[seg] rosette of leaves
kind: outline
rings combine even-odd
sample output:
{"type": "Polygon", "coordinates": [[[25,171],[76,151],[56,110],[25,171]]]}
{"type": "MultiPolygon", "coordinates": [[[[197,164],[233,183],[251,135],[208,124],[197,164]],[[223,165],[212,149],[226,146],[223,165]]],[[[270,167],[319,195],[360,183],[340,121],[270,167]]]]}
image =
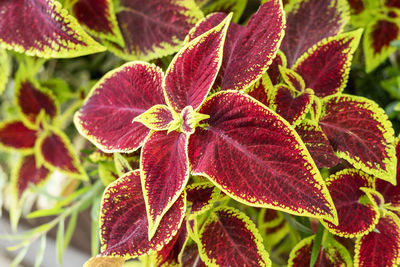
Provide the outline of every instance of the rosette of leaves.
{"type": "MultiPolygon", "coordinates": [[[[105,75],[94,87],[81,108],[75,115],[74,122],[80,133],[104,152],[128,153],[141,148],[140,170],[131,171],[109,185],[104,194],[100,222],[102,245],[101,256],[132,258],[160,251],[181,232],[181,227],[190,226],[186,229],[197,243],[201,259],[210,264],[232,263],[237,257],[230,257],[232,244],[244,240],[250,249],[243,252],[236,250],[231,255],[242,255],[245,263],[252,265],[270,265],[269,260],[260,240],[259,234],[247,216],[232,208],[221,206],[211,210],[212,215],[198,228],[195,221],[186,211],[186,200],[189,190],[184,190],[191,174],[206,177],[219,189],[229,197],[251,206],[271,208],[302,216],[323,218],[336,224],[336,212],[321,176],[307,150],[297,134],[284,119],[258,101],[240,91],[255,82],[269,66],[280,42],[284,26],[283,11],[280,1],[273,0],[264,4],[244,28],[230,22],[231,16],[218,17],[219,22],[201,34],[189,37],[187,43],[175,56],[165,74],[157,66],[142,62],[130,62],[105,75]],[[263,46],[256,45],[248,51],[253,35],[261,34],[263,46]],[[235,53],[249,53],[257,56],[238,62],[235,53]],[[241,234],[235,237],[221,235],[227,228],[238,229],[233,231],[241,234]],[[224,87],[225,82],[227,89],[209,96],[212,87],[224,87]],[[234,28],[236,39],[228,41],[230,27],[234,28]],[[222,246],[215,248],[215,237],[220,237],[222,246]],[[247,255],[258,255],[250,259],[247,255]],[[244,68],[249,70],[240,74],[244,68]],[[218,77],[223,77],[222,84],[218,77]]],[[[207,19],[198,24],[207,23],[207,19]]]]}
{"type": "Polygon", "coordinates": [[[390,55],[396,51],[396,47],[392,45],[392,42],[398,40],[400,35],[400,1],[395,0],[371,1],[367,0],[348,0],[351,10],[351,24],[357,27],[363,27],[365,30],[363,38],[363,49],[366,71],[369,72],[373,70],[386,60],[390,55]]]}
{"type": "Polygon", "coordinates": [[[71,143],[65,133],[58,127],[59,111],[58,103],[50,90],[42,87],[39,84],[26,70],[25,66],[21,65],[16,77],[15,90],[15,102],[19,114],[19,118],[1,122],[0,125],[0,148],[9,151],[18,151],[23,155],[14,172],[12,182],[14,192],[17,197],[21,198],[24,192],[29,188],[29,184],[42,185],[49,177],[52,171],[59,171],[69,176],[81,179],[88,179],[73,148],[71,143]]]}
{"type": "Polygon", "coordinates": [[[189,31],[203,15],[193,0],[149,0],[145,1],[139,0],[68,0],[67,4],[70,8],[71,12],[85,29],[91,34],[100,40],[103,45],[118,56],[126,60],[151,60],[172,54],[178,51],[182,44],[186,35],[189,31]]]}

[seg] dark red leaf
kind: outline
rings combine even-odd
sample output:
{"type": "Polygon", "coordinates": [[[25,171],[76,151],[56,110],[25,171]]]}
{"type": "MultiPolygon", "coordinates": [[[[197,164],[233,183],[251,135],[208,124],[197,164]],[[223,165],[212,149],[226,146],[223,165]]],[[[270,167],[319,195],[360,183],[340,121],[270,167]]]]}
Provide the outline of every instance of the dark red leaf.
{"type": "Polygon", "coordinates": [[[178,266],[182,259],[181,253],[182,253],[185,245],[188,239],[188,234],[186,228],[186,224],[185,220],[184,220],[178,232],[170,242],[159,251],[157,252],[156,261],[157,266],[178,266]]]}
{"type": "Polygon", "coordinates": [[[221,191],[211,183],[207,182],[202,183],[197,183],[190,185],[186,188],[187,198],[189,205],[191,204],[190,214],[195,216],[200,214],[212,207],[212,204],[216,201],[220,199],[221,195],[221,191]]]}
{"type": "Polygon", "coordinates": [[[0,147],[7,149],[15,149],[24,151],[25,150],[30,150],[34,147],[37,137],[37,131],[29,128],[24,125],[21,121],[7,121],[0,123],[0,147]]]}
{"type": "Polygon", "coordinates": [[[365,10],[364,1],[365,0],[347,0],[349,4],[351,9],[351,13],[354,14],[358,14],[365,10]]]}

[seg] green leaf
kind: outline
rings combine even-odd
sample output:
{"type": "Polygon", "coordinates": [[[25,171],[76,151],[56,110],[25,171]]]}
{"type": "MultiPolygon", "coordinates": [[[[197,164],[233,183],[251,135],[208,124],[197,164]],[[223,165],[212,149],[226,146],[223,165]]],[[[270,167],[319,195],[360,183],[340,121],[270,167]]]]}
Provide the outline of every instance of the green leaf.
{"type": "Polygon", "coordinates": [[[23,259],[27,253],[28,249],[29,249],[29,245],[26,245],[18,254],[14,259],[10,266],[11,267],[17,267],[19,264],[23,259]]]}
{"type": "Polygon", "coordinates": [[[64,210],[63,208],[57,207],[56,208],[48,209],[37,210],[30,213],[25,217],[29,219],[36,218],[50,216],[61,214],[64,210]]]}
{"type": "Polygon", "coordinates": [[[73,212],[71,216],[69,221],[68,226],[65,232],[64,239],[63,250],[65,251],[68,246],[70,242],[72,237],[75,230],[78,217],[78,212],[73,212]]]}
{"type": "Polygon", "coordinates": [[[37,253],[34,267],[40,267],[42,263],[44,258],[44,254],[46,246],[46,235],[42,235],[40,242],[40,245],[37,253]]]}
{"type": "Polygon", "coordinates": [[[319,224],[318,227],[317,234],[314,240],[311,254],[310,267],[313,267],[315,264],[319,255],[322,241],[322,239],[324,231],[324,226],[321,224],[319,224]]]}
{"type": "Polygon", "coordinates": [[[9,64],[9,62],[6,51],[2,49],[0,49],[0,96],[5,89],[10,71],[9,64]]]}
{"type": "Polygon", "coordinates": [[[291,215],[286,213],[282,213],[282,214],[287,222],[288,222],[291,227],[301,232],[308,234],[313,234],[312,230],[309,228],[305,226],[299,222],[292,216],[291,215]]]}
{"type": "Polygon", "coordinates": [[[59,223],[58,226],[57,234],[56,239],[57,257],[59,265],[61,266],[62,262],[62,256],[64,252],[64,239],[65,223],[63,218],[59,223]]]}
{"type": "Polygon", "coordinates": [[[119,153],[114,153],[114,161],[116,170],[119,177],[120,177],[126,173],[133,170],[127,159],[126,159],[119,153]]]}

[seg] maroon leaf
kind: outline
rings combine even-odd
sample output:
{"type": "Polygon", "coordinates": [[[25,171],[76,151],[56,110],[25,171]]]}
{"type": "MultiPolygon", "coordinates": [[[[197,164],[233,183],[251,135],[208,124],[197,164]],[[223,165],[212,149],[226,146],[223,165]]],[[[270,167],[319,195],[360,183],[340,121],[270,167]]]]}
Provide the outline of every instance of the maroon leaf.
{"type": "Polygon", "coordinates": [[[349,15],[346,1],[337,0],[307,0],[305,1],[291,1],[291,4],[285,7],[285,10],[287,14],[287,29],[280,49],[283,51],[287,58],[287,63],[288,67],[292,67],[298,58],[310,48],[320,41],[331,36],[333,36],[340,32],[348,21],[349,15]]]}
{"type": "MultiPolygon", "coordinates": [[[[246,89],[262,76],[271,64],[276,54],[283,36],[284,30],[284,17],[281,2],[277,0],[273,0],[267,2],[260,6],[259,10],[251,17],[246,27],[231,23],[228,30],[227,39],[224,48],[224,54],[222,66],[218,76],[217,83],[223,90],[232,89],[241,90],[246,89]]],[[[220,13],[208,17],[191,32],[190,38],[193,38],[206,31],[221,21],[224,16],[220,13]]]]}
{"type": "Polygon", "coordinates": [[[85,173],[81,166],[77,156],[67,136],[62,132],[52,127],[47,134],[40,136],[35,146],[36,155],[44,164],[47,168],[51,169],[55,169],[64,172],[69,175],[83,178],[87,178],[85,173]]]}
{"type": "Polygon", "coordinates": [[[128,63],[117,69],[108,73],[96,84],[87,98],[83,106],[75,115],[74,121],[76,126],[80,133],[105,152],[132,152],[142,146],[145,138],[149,134],[150,130],[141,123],[137,122],[132,122],[132,120],[156,104],[165,104],[162,88],[162,84],[163,74],[161,69],[153,65],[141,62],[128,63]]]}
{"type": "Polygon", "coordinates": [[[343,94],[339,95],[330,96],[323,99],[323,108],[319,123],[320,126],[328,138],[335,151],[337,156],[346,160],[355,167],[375,176],[393,183],[395,182],[395,173],[396,169],[395,162],[395,150],[392,144],[394,132],[385,112],[374,102],[365,98],[343,94]]]}
{"type": "Polygon", "coordinates": [[[182,258],[182,266],[185,267],[206,267],[205,263],[201,260],[200,256],[196,243],[192,243],[190,244],[186,244],[186,245],[183,251],[182,258]]]}
{"type": "Polygon", "coordinates": [[[198,183],[190,185],[186,188],[187,198],[188,203],[191,204],[190,214],[197,216],[211,208],[214,202],[220,199],[221,195],[221,191],[211,183],[207,182],[202,183],[198,183]]]}
{"type": "Polygon", "coordinates": [[[195,4],[193,0],[178,1],[176,0],[150,0],[146,1],[138,0],[120,0],[116,9],[116,16],[123,39],[124,43],[123,48],[118,44],[104,41],[106,46],[113,52],[124,59],[131,60],[149,60],[162,57],[178,51],[185,37],[189,31],[203,15],[195,4]]]}
{"type": "Polygon", "coordinates": [[[390,7],[396,8],[400,8],[400,1],[398,0],[385,0],[385,6],[390,7]]]}
{"type": "Polygon", "coordinates": [[[286,84],[290,87],[296,91],[300,92],[304,91],[305,87],[305,83],[301,76],[294,71],[290,69],[288,69],[284,67],[279,67],[282,77],[286,84]]]}
{"type": "Polygon", "coordinates": [[[280,51],[279,50],[276,56],[270,66],[267,71],[269,77],[273,85],[275,85],[279,83],[281,79],[281,76],[280,67],[286,68],[287,64],[286,58],[284,54],[280,51]]]}
{"type": "MultiPolygon", "coordinates": [[[[352,266],[352,260],[350,255],[346,248],[338,242],[332,238],[327,246],[321,246],[317,260],[314,266],[317,267],[333,267],[352,266]]],[[[313,235],[302,240],[296,245],[290,253],[288,267],[305,266],[310,266],[311,257],[315,236],[313,235]]]]}
{"type": "Polygon", "coordinates": [[[199,112],[210,115],[210,119],[204,121],[207,127],[203,129],[199,129],[190,137],[189,146],[189,156],[193,174],[205,176],[212,180],[219,188],[234,199],[249,205],[276,209],[299,215],[317,217],[335,221],[336,217],[334,208],[328,192],[312,159],[301,140],[288,123],[275,113],[271,111],[249,96],[236,91],[228,91],[215,94],[203,104],[199,112]]]}
{"type": "Polygon", "coordinates": [[[365,8],[363,1],[365,0],[347,0],[349,4],[351,9],[351,13],[354,14],[358,14],[362,12],[365,8]]]}
{"type": "Polygon", "coordinates": [[[296,125],[295,129],[304,143],[310,153],[318,168],[330,168],[335,166],[341,161],[334,153],[333,148],[330,143],[328,139],[322,130],[320,126],[315,122],[307,119],[296,125]]]}
{"type": "Polygon", "coordinates": [[[154,235],[160,222],[164,215],[179,197],[187,183],[189,176],[189,165],[187,152],[188,138],[186,134],[175,131],[168,133],[165,131],[152,132],[148,137],[142,149],[140,165],[141,176],[143,188],[144,199],[146,203],[146,208],[149,220],[149,239],[154,235]]]}
{"type": "Polygon", "coordinates": [[[8,49],[12,49],[18,52],[22,52],[32,56],[47,57],[74,57],[104,51],[105,49],[86,34],[73,17],[67,14],[67,12],[61,8],[61,4],[53,0],[15,0],[11,1],[1,1],[0,6],[0,46],[8,49]]]}
{"type": "Polygon", "coordinates": [[[266,106],[270,108],[272,108],[274,104],[274,96],[275,90],[271,81],[267,74],[265,74],[247,90],[247,94],[259,101],[266,106]]]}
{"type": "Polygon", "coordinates": [[[400,262],[400,220],[396,215],[390,212],[386,212],[380,219],[378,224],[376,225],[376,229],[368,234],[358,238],[356,241],[355,247],[354,266],[367,267],[394,266],[398,266],[400,262]]]}
{"type": "Polygon", "coordinates": [[[293,91],[289,87],[285,85],[278,85],[275,89],[274,105],[272,105],[278,114],[288,121],[291,125],[296,125],[302,121],[305,117],[311,107],[313,101],[314,95],[313,90],[309,89],[295,96],[293,91]]]}
{"type": "Polygon", "coordinates": [[[185,220],[184,220],[178,232],[170,242],[159,251],[157,253],[156,258],[156,262],[157,266],[179,266],[179,264],[182,260],[182,256],[183,250],[188,239],[188,234],[186,228],[186,224],[185,220]]]}
{"type": "Polygon", "coordinates": [[[108,186],[103,197],[100,219],[101,255],[120,256],[131,258],[146,254],[159,250],[169,242],[178,232],[183,222],[186,206],[186,197],[183,193],[166,214],[160,224],[159,229],[150,242],[148,238],[148,223],[146,213],[146,205],[143,196],[139,169],[126,174],[108,186]]]}
{"type": "Polygon", "coordinates": [[[323,221],[322,222],[331,232],[337,235],[350,238],[352,237],[365,235],[374,229],[379,220],[379,212],[375,203],[370,203],[366,197],[363,188],[371,189],[374,185],[374,178],[362,172],[355,169],[346,169],[330,176],[326,181],[327,186],[331,195],[338,214],[339,222],[337,226],[329,222],[323,221]]]}
{"type": "Polygon", "coordinates": [[[200,232],[200,238],[199,249],[201,258],[207,265],[220,266],[270,266],[271,262],[267,253],[264,248],[261,237],[255,225],[244,213],[229,207],[221,207],[214,210],[205,222],[200,232]]]}
{"type": "Polygon", "coordinates": [[[16,100],[20,110],[22,114],[29,122],[34,124],[41,110],[43,110],[50,118],[54,118],[58,113],[58,109],[55,98],[51,92],[51,91],[40,88],[34,81],[27,79],[18,79],[16,86],[16,100]]]}
{"type": "Polygon", "coordinates": [[[323,97],[337,93],[342,91],[346,85],[348,78],[353,54],[358,46],[362,31],[363,30],[357,30],[328,38],[321,41],[311,48],[297,60],[293,68],[304,80],[307,88],[313,89],[316,95],[320,97],[323,97]]]}
{"type": "Polygon", "coordinates": [[[16,190],[16,193],[19,199],[23,194],[29,187],[29,182],[37,186],[43,184],[48,178],[50,173],[48,169],[43,166],[38,166],[34,155],[30,155],[23,157],[21,161],[16,169],[15,174],[13,180],[13,186],[15,186],[14,190],[16,190]]]}
{"type": "Polygon", "coordinates": [[[37,131],[29,128],[20,121],[6,121],[1,123],[0,124],[0,147],[7,149],[15,149],[23,151],[28,151],[32,150],[35,144],[37,136],[37,131]]]}
{"type": "Polygon", "coordinates": [[[208,94],[214,82],[222,63],[223,47],[227,30],[232,15],[230,15],[218,25],[190,42],[178,52],[170,64],[165,76],[164,85],[166,99],[169,105],[179,112],[185,107],[191,105],[195,110],[200,106],[208,94]]]}

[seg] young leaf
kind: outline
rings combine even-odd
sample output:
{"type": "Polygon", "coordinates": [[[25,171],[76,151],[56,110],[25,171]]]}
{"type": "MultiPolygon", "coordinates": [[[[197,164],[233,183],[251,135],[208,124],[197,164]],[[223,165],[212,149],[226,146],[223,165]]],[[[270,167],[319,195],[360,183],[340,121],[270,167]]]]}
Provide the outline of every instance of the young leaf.
{"type": "Polygon", "coordinates": [[[91,92],[86,99],[83,106],[75,115],[74,119],[75,125],[81,135],[88,139],[103,151],[108,153],[117,152],[131,152],[136,150],[143,145],[144,140],[151,130],[138,122],[132,122],[132,120],[156,104],[165,104],[162,86],[163,74],[162,70],[154,65],[143,62],[130,62],[106,74],[93,88],[91,92]]]}
{"type": "Polygon", "coordinates": [[[49,178],[50,172],[48,169],[43,166],[37,166],[37,162],[34,155],[29,155],[22,158],[15,171],[13,175],[12,182],[13,190],[15,190],[17,198],[20,198],[23,194],[29,187],[30,182],[35,185],[41,185],[49,178]]]}
{"type": "Polygon", "coordinates": [[[371,203],[365,199],[366,196],[362,188],[373,188],[374,184],[374,178],[356,169],[345,169],[330,176],[326,181],[327,186],[337,210],[339,221],[339,225],[334,225],[326,220],[321,221],[327,229],[336,235],[342,236],[348,238],[362,236],[372,231],[379,220],[379,212],[375,203],[371,203]]]}
{"type": "MultiPolygon", "coordinates": [[[[265,72],[271,64],[277,52],[284,33],[285,20],[282,5],[280,0],[272,0],[261,5],[257,12],[251,17],[248,23],[245,27],[232,23],[229,27],[225,44],[223,62],[216,83],[223,90],[232,89],[239,90],[243,90],[249,87],[259,79],[265,72]]],[[[225,15],[221,13],[215,13],[209,16],[195,27],[189,34],[189,40],[191,40],[219,23],[224,19],[225,15]]]]}
{"type": "Polygon", "coordinates": [[[305,83],[302,77],[294,71],[290,69],[289,69],[279,66],[279,69],[283,79],[287,85],[289,85],[290,88],[295,90],[296,91],[300,92],[304,91],[305,87],[305,83]]]}
{"type": "Polygon", "coordinates": [[[190,207],[191,203],[190,216],[195,216],[199,215],[203,213],[212,207],[213,203],[219,200],[222,195],[220,190],[211,183],[209,182],[205,182],[201,183],[197,183],[187,186],[186,190],[187,196],[187,200],[190,207]]]}
{"type": "Polygon", "coordinates": [[[183,193],[165,215],[159,225],[158,230],[150,242],[148,238],[148,223],[146,213],[146,206],[144,202],[139,169],[126,174],[108,186],[104,193],[101,210],[100,219],[101,252],[101,256],[121,256],[125,258],[132,258],[159,250],[169,242],[176,235],[182,224],[186,208],[186,195],[183,193]]]}
{"type": "Polygon", "coordinates": [[[159,131],[167,130],[170,128],[174,121],[176,116],[174,116],[175,113],[168,106],[159,104],[155,105],[146,111],[135,118],[132,122],[139,122],[146,126],[148,128],[152,130],[159,131]]]}
{"type": "Polygon", "coordinates": [[[142,182],[144,199],[146,204],[146,209],[148,217],[149,231],[149,240],[156,233],[157,227],[164,215],[180,196],[186,185],[189,177],[189,164],[187,152],[188,138],[186,134],[175,131],[168,134],[166,131],[159,131],[150,133],[142,149],[140,165],[141,178],[142,182]]]}
{"type": "Polygon", "coordinates": [[[348,5],[346,0],[304,0],[292,0],[289,4],[284,7],[287,15],[287,26],[285,36],[282,42],[281,49],[287,58],[288,67],[292,67],[298,58],[310,48],[320,41],[331,36],[333,36],[342,31],[343,27],[347,24],[349,17],[348,5]]]}
{"type": "Polygon", "coordinates": [[[398,266],[400,262],[400,219],[394,214],[390,212],[386,212],[381,217],[378,224],[376,225],[375,230],[366,235],[359,237],[356,241],[355,247],[354,264],[356,266],[363,267],[394,266],[398,266]]]}
{"type": "Polygon", "coordinates": [[[73,147],[68,138],[63,132],[55,128],[50,127],[47,133],[39,137],[35,146],[35,155],[45,166],[51,170],[55,169],[78,178],[87,179],[86,173],[85,172],[81,165],[73,147]]]}
{"type": "MultiPolygon", "coordinates": [[[[318,267],[327,266],[337,267],[346,266],[352,266],[352,260],[350,255],[346,248],[334,239],[331,239],[327,246],[321,246],[317,259],[316,263],[314,266],[318,267]]],[[[294,247],[290,253],[288,267],[305,266],[310,266],[311,254],[315,237],[316,236],[311,236],[302,240],[294,247]]]]}
{"type": "Polygon", "coordinates": [[[327,137],[322,130],[318,123],[311,120],[305,119],[300,124],[296,125],[295,129],[304,143],[306,147],[310,153],[318,168],[330,168],[335,166],[341,161],[334,153],[333,148],[330,143],[327,137]]]}
{"type": "Polygon", "coordinates": [[[26,153],[32,152],[34,146],[37,138],[37,131],[33,129],[29,128],[23,124],[23,122],[16,120],[11,121],[6,121],[0,122],[0,148],[7,150],[15,150],[20,151],[26,153]]]}
{"type": "Polygon", "coordinates": [[[112,0],[78,0],[72,1],[73,5],[71,9],[74,16],[78,21],[82,25],[89,31],[89,33],[97,37],[107,39],[123,45],[123,40],[121,34],[114,11],[114,6],[112,0]]]}
{"type": "Polygon", "coordinates": [[[268,254],[264,248],[261,237],[254,223],[243,213],[235,209],[228,207],[219,207],[213,211],[203,225],[200,231],[200,238],[199,249],[201,258],[207,265],[218,266],[271,266],[271,262],[268,254]]]}
{"type": "Polygon", "coordinates": [[[106,49],[96,42],[80,27],[75,18],[67,14],[67,11],[62,8],[60,3],[54,0],[16,0],[14,1],[1,1],[0,6],[0,43],[0,47],[17,51],[28,55],[49,58],[53,58],[76,57],[93,53],[101,52],[106,49]]]}
{"type": "Polygon", "coordinates": [[[232,15],[228,15],[220,24],[194,39],[183,47],[174,58],[170,64],[165,76],[163,84],[168,105],[172,107],[175,111],[179,112],[185,107],[190,105],[195,110],[203,103],[209,92],[216,78],[221,65],[225,38],[230,21],[232,15]]]}
{"type": "Polygon", "coordinates": [[[124,46],[104,40],[103,41],[110,51],[127,60],[142,60],[147,61],[169,55],[179,50],[185,37],[189,31],[203,15],[196,5],[193,0],[178,1],[174,0],[150,0],[146,1],[138,0],[119,0],[118,5],[115,9],[117,21],[123,38],[124,46]],[[151,34],[148,33],[151,28],[151,34]]]}
{"type": "Polygon", "coordinates": [[[355,167],[384,180],[388,181],[395,184],[396,163],[395,150],[392,144],[394,140],[394,132],[392,126],[385,113],[376,103],[368,99],[362,97],[347,95],[335,95],[324,98],[322,104],[323,108],[319,123],[320,126],[328,138],[337,156],[346,160],[355,167]]]}
{"type": "Polygon", "coordinates": [[[224,91],[216,94],[209,98],[202,106],[199,112],[210,115],[210,119],[203,122],[207,125],[204,129],[198,129],[189,139],[189,158],[192,165],[192,174],[206,176],[225,193],[236,200],[249,205],[275,209],[298,215],[325,218],[333,222],[337,219],[335,209],[321,176],[307,150],[297,134],[286,121],[254,99],[242,93],[235,91],[224,91]]]}
{"type": "Polygon", "coordinates": [[[344,33],[322,40],[309,49],[297,60],[292,69],[299,74],[304,80],[307,88],[313,89],[316,95],[320,97],[324,97],[330,95],[343,91],[347,83],[352,59],[354,53],[358,46],[362,34],[362,30],[355,30],[355,31],[344,33]]]}

